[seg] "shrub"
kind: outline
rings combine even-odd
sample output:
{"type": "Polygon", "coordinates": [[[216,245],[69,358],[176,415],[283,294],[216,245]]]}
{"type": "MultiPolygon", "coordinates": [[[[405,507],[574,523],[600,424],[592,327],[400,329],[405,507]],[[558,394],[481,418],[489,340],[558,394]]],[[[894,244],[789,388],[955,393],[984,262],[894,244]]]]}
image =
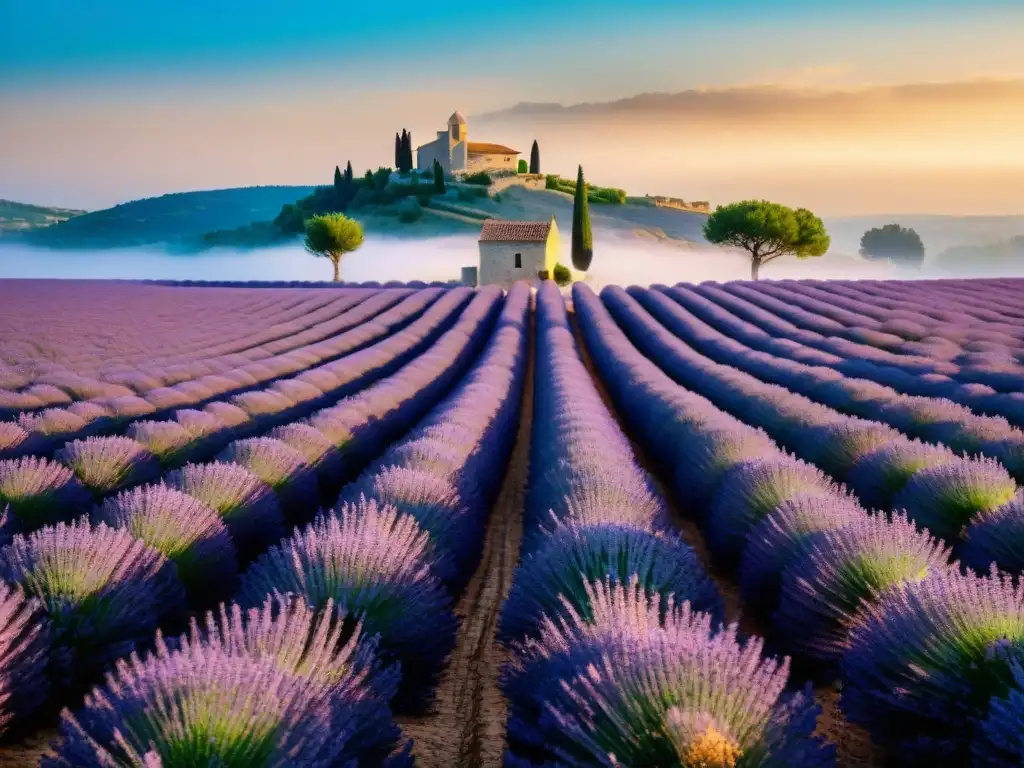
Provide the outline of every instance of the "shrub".
{"type": "Polygon", "coordinates": [[[316,475],[299,452],[280,440],[264,437],[236,441],[227,446],[218,456],[218,461],[238,464],[246,468],[269,485],[278,496],[286,513],[296,517],[315,514],[319,501],[319,487],[316,475]]]}
{"type": "Polygon", "coordinates": [[[47,698],[49,687],[45,672],[50,648],[50,624],[43,611],[41,603],[37,599],[25,596],[21,588],[0,583],[0,676],[0,734],[4,733],[14,720],[29,716],[39,708],[47,698]]]}
{"type": "Polygon", "coordinates": [[[243,606],[261,606],[267,594],[292,593],[319,610],[332,598],[336,610],[359,621],[368,635],[380,635],[380,654],[385,663],[401,662],[403,671],[402,691],[399,701],[405,709],[419,709],[427,702],[426,689],[434,685],[442,664],[454,644],[457,621],[451,610],[450,599],[431,573],[429,565],[429,539],[412,518],[370,501],[352,506],[343,505],[340,513],[329,512],[266,553],[243,576],[238,599],[243,606]]]}
{"type": "Polygon", "coordinates": [[[163,485],[151,485],[124,492],[106,501],[94,514],[96,520],[115,528],[122,528],[162,553],[176,565],[178,575],[186,589],[192,605],[208,605],[231,595],[238,572],[238,561],[236,549],[226,527],[216,512],[195,498],[171,487],[163,485]]]}
{"type": "Polygon", "coordinates": [[[468,184],[484,186],[490,186],[493,182],[491,176],[485,171],[482,171],[467,175],[462,179],[463,183],[468,184]]]}
{"type": "Polygon", "coordinates": [[[0,461],[0,508],[7,508],[15,517],[20,528],[28,531],[75,516],[86,511],[91,503],[91,495],[69,468],[58,463],[36,457],[27,457],[23,459],[0,461]]]}
{"type": "Polygon", "coordinates": [[[847,482],[864,504],[870,508],[887,509],[892,507],[894,498],[917,472],[923,469],[936,467],[954,462],[958,457],[945,447],[916,442],[900,441],[867,454],[860,459],[846,477],[847,482]]]}
{"type": "Polygon", "coordinates": [[[457,187],[456,192],[458,201],[463,202],[473,202],[487,196],[487,190],[477,187],[465,188],[467,187],[457,187]]]}
{"type": "Polygon", "coordinates": [[[46,527],[26,536],[15,536],[11,544],[0,551],[0,579],[10,584],[20,584],[27,594],[41,600],[53,628],[53,669],[58,682],[69,685],[76,679],[87,679],[110,662],[131,651],[136,643],[149,641],[161,620],[184,616],[186,608],[185,593],[173,566],[162,554],[125,531],[99,525],[94,528],[84,519],[72,523],[46,527]]]}
{"type": "Polygon", "coordinates": [[[253,554],[260,553],[284,536],[283,512],[277,497],[271,487],[254,474],[238,464],[214,462],[203,464],[190,464],[165,476],[166,484],[195,498],[220,515],[228,529],[243,561],[253,554]]]}
{"type": "Polygon", "coordinates": [[[132,423],[126,431],[126,436],[142,445],[164,465],[171,465],[179,461],[189,449],[194,447],[195,436],[177,421],[144,421],[132,423]]]}
{"type": "Polygon", "coordinates": [[[56,453],[56,458],[73,470],[82,483],[98,496],[106,495],[125,486],[140,483],[159,475],[159,465],[155,457],[141,444],[127,437],[93,437],[71,442],[56,453]]]}
{"type": "Polygon", "coordinates": [[[540,270],[538,273],[538,277],[541,281],[552,279],[548,270],[540,270]]]}
{"type": "Polygon", "coordinates": [[[564,287],[572,283],[572,274],[569,268],[559,263],[557,263],[554,268],[553,273],[553,278],[557,285],[564,287]]]}

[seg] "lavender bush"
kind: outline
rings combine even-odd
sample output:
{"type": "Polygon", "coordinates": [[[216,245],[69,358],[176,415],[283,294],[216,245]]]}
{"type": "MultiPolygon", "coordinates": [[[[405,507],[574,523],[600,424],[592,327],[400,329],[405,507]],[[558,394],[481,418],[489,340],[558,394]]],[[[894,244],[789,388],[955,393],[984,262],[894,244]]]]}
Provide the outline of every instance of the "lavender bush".
{"type": "Polygon", "coordinates": [[[153,479],[159,474],[159,465],[155,457],[139,443],[127,437],[94,437],[68,443],[54,456],[70,468],[83,484],[97,496],[103,496],[127,486],[153,479]]]}
{"type": "Polygon", "coordinates": [[[44,525],[57,522],[64,518],[69,519],[87,510],[92,496],[68,468],[58,463],[34,456],[20,459],[0,461],[0,503],[15,519],[19,528],[26,530],[34,530],[44,525]]]}
{"type": "Polygon", "coordinates": [[[16,720],[31,715],[44,703],[49,692],[49,685],[45,672],[50,649],[51,636],[50,625],[38,600],[25,596],[20,587],[13,587],[0,583],[0,735],[16,720]]]}

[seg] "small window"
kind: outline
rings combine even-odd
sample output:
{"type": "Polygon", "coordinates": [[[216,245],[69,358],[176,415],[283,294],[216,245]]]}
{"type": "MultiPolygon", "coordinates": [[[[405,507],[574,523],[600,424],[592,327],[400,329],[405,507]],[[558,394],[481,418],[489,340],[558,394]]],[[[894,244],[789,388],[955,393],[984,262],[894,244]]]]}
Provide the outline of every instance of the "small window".
{"type": "Polygon", "coordinates": [[[519,269],[522,268],[522,258],[521,253],[515,253],[514,260],[515,258],[514,264],[515,268],[519,269]]]}

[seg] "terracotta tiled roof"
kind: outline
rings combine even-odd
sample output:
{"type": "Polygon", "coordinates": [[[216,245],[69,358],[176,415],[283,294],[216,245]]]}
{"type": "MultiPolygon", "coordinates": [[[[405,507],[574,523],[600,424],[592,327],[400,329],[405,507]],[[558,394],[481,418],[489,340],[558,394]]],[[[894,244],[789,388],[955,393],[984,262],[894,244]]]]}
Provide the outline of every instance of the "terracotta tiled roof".
{"type": "Polygon", "coordinates": [[[531,221],[516,221],[492,219],[484,221],[479,240],[483,242],[546,242],[551,228],[551,222],[531,221]]]}
{"type": "Polygon", "coordinates": [[[490,143],[478,142],[468,142],[467,150],[469,154],[502,154],[506,155],[511,154],[515,155],[522,154],[518,151],[503,145],[490,143]]]}

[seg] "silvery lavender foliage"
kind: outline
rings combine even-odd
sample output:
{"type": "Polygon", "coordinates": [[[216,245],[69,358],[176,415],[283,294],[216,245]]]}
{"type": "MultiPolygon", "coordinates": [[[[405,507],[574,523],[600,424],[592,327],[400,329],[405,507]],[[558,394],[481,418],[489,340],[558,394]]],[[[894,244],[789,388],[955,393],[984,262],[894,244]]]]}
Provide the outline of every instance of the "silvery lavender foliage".
{"type": "Polygon", "coordinates": [[[204,438],[225,428],[225,423],[212,413],[202,410],[182,409],[175,412],[174,417],[176,422],[184,428],[191,435],[193,440],[204,438]]]}
{"type": "Polygon", "coordinates": [[[125,531],[101,524],[93,528],[85,518],[71,523],[45,527],[28,535],[18,535],[0,553],[0,579],[11,584],[20,584],[27,593],[42,602],[53,629],[54,665],[59,682],[66,683],[80,675],[102,668],[104,664],[131,651],[136,642],[148,640],[161,620],[183,616],[186,609],[185,593],[174,567],[161,553],[125,531]]]}
{"type": "Polygon", "coordinates": [[[91,495],[69,468],[59,463],[36,457],[0,461],[0,505],[5,506],[14,517],[22,530],[30,530],[74,516],[85,511],[91,502],[91,495]]]}
{"type": "Polygon", "coordinates": [[[903,441],[876,450],[861,458],[846,477],[846,482],[868,508],[889,509],[893,507],[893,500],[917,471],[952,463],[958,459],[953,452],[944,447],[913,441],[909,442],[903,441]]]}
{"type": "Polygon", "coordinates": [[[723,618],[723,604],[715,586],[703,568],[694,550],[672,533],[657,534],[627,524],[568,524],[555,530],[535,552],[523,558],[516,570],[509,595],[503,606],[497,635],[506,645],[535,635],[544,617],[555,620],[564,615],[564,606],[569,605],[583,621],[592,618],[587,592],[588,585],[608,581],[625,585],[636,579],[646,599],[658,594],[667,600],[670,595],[677,603],[688,602],[694,610],[708,613],[715,624],[723,618]]]}
{"type": "Polygon", "coordinates": [[[950,551],[925,532],[919,532],[913,523],[901,515],[871,515],[860,519],[838,529],[825,532],[807,541],[800,551],[796,552],[782,576],[779,603],[773,623],[780,628],[791,646],[807,656],[825,662],[835,661],[844,650],[848,628],[862,606],[875,603],[884,592],[902,583],[920,581],[949,567],[950,551]]]}
{"type": "Polygon", "coordinates": [[[843,490],[814,466],[783,456],[757,459],[739,465],[727,474],[714,498],[706,520],[709,544],[713,551],[724,557],[736,557],[742,552],[748,532],[782,502],[798,495],[843,496],[843,490]]]}
{"type": "Polygon", "coordinates": [[[846,420],[822,428],[809,430],[806,436],[806,450],[801,453],[827,473],[836,478],[845,479],[860,459],[879,449],[906,439],[896,430],[880,423],[846,420]]]}
{"type": "Polygon", "coordinates": [[[112,527],[126,529],[134,536],[162,553],[175,564],[178,575],[188,594],[190,605],[198,606],[210,605],[234,592],[238,573],[238,556],[233,542],[219,514],[194,497],[166,485],[159,484],[138,487],[108,499],[94,513],[95,519],[112,527]]]}
{"type": "Polygon", "coordinates": [[[141,444],[127,437],[93,437],[68,443],[55,454],[56,458],[74,471],[79,480],[97,496],[103,496],[124,487],[150,480],[158,476],[160,469],[156,458],[141,444]]]}
{"type": "Polygon", "coordinates": [[[918,471],[911,478],[903,489],[894,497],[893,504],[895,508],[905,509],[911,519],[937,536],[952,541],[959,537],[963,528],[979,513],[996,508],[1010,501],[1017,494],[1017,485],[1002,466],[992,460],[967,461],[958,460],[951,463],[918,471]]]}
{"type": "Polygon", "coordinates": [[[999,569],[1015,574],[1024,572],[1024,492],[1019,492],[1014,499],[992,510],[983,510],[975,516],[965,530],[958,551],[959,558],[980,573],[988,572],[993,562],[999,569]]]}
{"type": "Polygon", "coordinates": [[[31,414],[20,414],[18,421],[19,425],[28,432],[54,439],[58,439],[75,435],[87,428],[87,420],[65,409],[50,408],[31,414]]]}
{"type": "Polygon", "coordinates": [[[0,459],[17,456],[28,452],[33,442],[29,432],[19,425],[13,422],[0,422],[0,459]]]}
{"type": "Polygon", "coordinates": [[[274,429],[269,436],[286,444],[298,452],[320,477],[328,477],[340,471],[342,464],[341,453],[329,439],[311,425],[300,422],[294,422],[274,429]]]}
{"type": "Polygon", "coordinates": [[[773,441],[761,430],[753,430],[744,425],[728,425],[705,431],[694,430],[687,445],[687,460],[675,463],[673,487],[686,490],[686,494],[679,499],[696,513],[703,513],[726,474],[739,464],[769,455],[776,455],[778,450],[773,441]]]}
{"type": "Polygon", "coordinates": [[[49,686],[45,673],[51,641],[50,625],[38,600],[26,596],[20,587],[0,583],[0,735],[6,730],[14,720],[30,715],[40,707],[47,697],[49,686]]]}
{"type": "Polygon", "coordinates": [[[297,519],[309,518],[315,513],[319,503],[319,488],[315,472],[298,451],[279,440],[263,437],[236,441],[228,445],[218,456],[218,461],[237,464],[251,471],[270,486],[278,496],[287,515],[297,519]]]}
{"type": "Polygon", "coordinates": [[[1013,677],[1003,649],[1024,646],[1024,592],[1006,576],[995,572],[987,578],[950,570],[937,572],[920,582],[909,582],[886,592],[872,607],[862,612],[848,634],[848,648],[842,659],[842,710],[849,721],[867,729],[876,743],[886,746],[899,755],[937,759],[942,764],[966,764],[970,730],[963,726],[984,712],[991,698],[1004,692],[1013,677]]]}
{"type": "Polygon", "coordinates": [[[284,515],[277,497],[270,486],[244,467],[231,463],[212,462],[204,464],[189,464],[165,477],[164,482],[170,487],[175,488],[195,498],[219,514],[227,527],[238,550],[240,559],[244,562],[284,537],[284,515]]]}
{"type": "Polygon", "coordinates": [[[184,457],[190,448],[194,448],[196,440],[195,436],[180,424],[174,421],[140,421],[130,425],[126,431],[126,436],[142,445],[165,466],[176,464],[184,457]]]}
{"type": "Polygon", "coordinates": [[[454,644],[457,621],[451,609],[451,600],[431,572],[431,547],[428,535],[420,529],[413,517],[372,501],[342,506],[340,511],[318,516],[314,522],[260,557],[243,576],[237,599],[244,606],[261,605],[268,594],[297,594],[317,609],[333,598],[337,609],[363,623],[367,635],[380,635],[380,650],[383,660],[403,662],[401,706],[413,709],[425,704],[427,689],[432,688],[444,659],[454,644]]]}
{"type": "Polygon", "coordinates": [[[834,766],[834,750],[812,735],[818,708],[804,693],[788,700],[784,696],[789,663],[761,659],[762,643],[756,639],[740,645],[735,625],[714,631],[707,614],[693,613],[687,604],[662,606],[658,596],[646,601],[637,585],[594,585],[588,595],[594,618],[586,620],[567,609],[567,617],[557,622],[546,619],[539,638],[522,646],[502,683],[510,702],[510,738],[513,751],[531,747],[561,766],[657,765],[834,766]]]}
{"type": "Polygon", "coordinates": [[[1001,768],[1024,763],[1024,657],[1018,648],[1008,653],[1012,681],[1006,692],[993,697],[989,704],[987,713],[974,727],[975,736],[972,748],[972,765],[982,768],[1001,768]]]}
{"type": "Polygon", "coordinates": [[[794,496],[781,502],[748,533],[740,564],[739,578],[744,595],[749,601],[771,610],[776,606],[783,572],[804,545],[822,532],[840,529],[863,518],[866,513],[851,496],[820,496],[811,494],[794,496]]]}

